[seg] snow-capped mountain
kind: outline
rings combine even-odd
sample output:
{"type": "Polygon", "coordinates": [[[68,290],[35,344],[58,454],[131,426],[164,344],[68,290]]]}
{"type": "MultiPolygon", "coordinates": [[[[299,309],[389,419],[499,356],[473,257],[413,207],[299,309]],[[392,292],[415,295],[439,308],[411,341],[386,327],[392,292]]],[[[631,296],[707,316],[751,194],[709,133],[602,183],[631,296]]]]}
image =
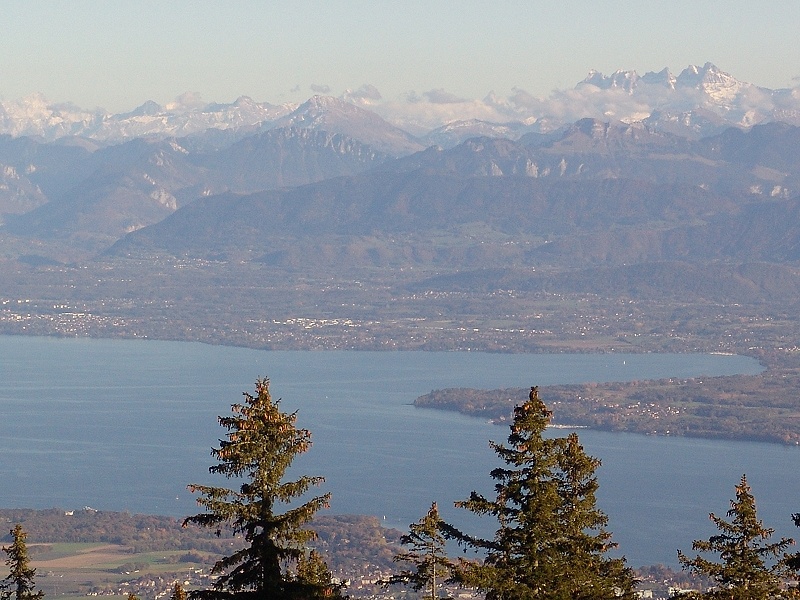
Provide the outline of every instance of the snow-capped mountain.
{"type": "Polygon", "coordinates": [[[597,99],[615,107],[605,115],[628,122],[642,120],[657,129],[676,131],[676,125],[685,124],[684,133],[695,136],[712,135],[729,126],[748,127],[769,121],[784,121],[799,124],[800,90],[771,90],[741,81],[710,63],[706,63],[701,67],[691,64],[676,77],[667,68],[657,73],[650,72],[641,77],[634,71],[619,71],[607,76],[594,70],[577,86],[577,90],[588,87],[606,92],[624,91],[630,100],[614,99],[611,94],[603,94],[597,99]],[[642,118],[630,110],[637,105],[645,108],[650,114],[642,118]]]}
{"type": "Polygon", "coordinates": [[[268,128],[304,128],[346,135],[368,145],[381,152],[397,156],[406,155],[423,149],[423,145],[407,132],[392,125],[375,113],[340,99],[327,96],[316,95],[285,116],[274,121],[268,128]]]}
{"type": "Polygon", "coordinates": [[[251,133],[257,130],[264,122],[271,122],[290,112],[294,105],[274,105],[267,103],[259,103],[246,96],[242,96],[230,104],[204,104],[175,102],[163,107],[151,101],[146,103],[129,113],[117,115],[108,115],[97,127],[96,131],[89,134],[93,138],[110,141],[149,135],[183,137],[211,129],[224,130],[232,130],[251,133]]]}
{"type": "Polygon", "coordinates": [[[592,85],[601,89],[621,89],[630,94],[635,94],[643,86],[655,86],[665,88],[673,91],[690,90],[698,90],[710,97],[719,100],[725,99],[732,100],[743,90],[755,88],[752,84],[741,82],[729,74],[722,71],[710,62],[701,67],[690,65],[675,77],[667,67],[659,72],[649,72],[640,77],[635,70],[627,71],[619,70],[607,76],[596,70],[591,70],[585,79],[577,85],[592,85]]]}
{"type": "Polygon", "coordinates": [[[549,133],[583,118],[634,123],[695,138],[716,134],[730,126],[747,127],[776,120],[800,125],[800,88],[772,90],[741,81],[708,62],[702,66],[690,65],[675,76],[668,68],[640,75],[634,70],[619,70],[609,75],[593,70],[571,90],[556,91],[546,98],[537,98],[518,88],[507,98],[491,92],[481,100],[452,98],[442,91],[412,94],[397,100],[382,100],[376,90],[366,102],[362,95],[347,92],[340,98],[316,96],[299,105],[289,104],[275,105],[243,96],[230,104],[206,103],[190,92],[165,106],[149,101],[126,113],[113,114],[101,109],[87,110],[68,103],[52,103],[40,95],[0,103],[0,135],[35,136],[48,141],[71,136],[91,139],[108,145],[138,137],[203,137],[195,143],[210,149],[226,146],[254,133],[282,127],[302,128],[347,135],[382,152],[397,156],[409,154],[431,143],[450,147],[474,135],[515,139],[529,132],[549,133]]]}
{"type": "Polygon", "coordinates": [[[210,129],[225,130],[234,130],[250,133],[256,131],[266,122],[271,122],[295,110],[295,105],[276,105],[256,102],[244,96],[229,104],[206,104],[191,100],[193,95],[184,95],[175,102],[163,107],[150,100],[128,113],[112,114],[100,109],[88,111],[70,104],[51,103],[39,93],[19,100],[0,103],[0,133],[16,136],[37,136],[49,141],[68,136],[79,136],[110,143],[116,143],[132,138],[152,136],[163,137],[179,137],[200,133],[210,129]]]}
{"type": "Polygon", "coordinates": [[[21,136],[38,136],[51,140],[72,135],[80,135],[86,130],[91,128],[107,114],[103,111],[87,111],[71,104],[63,104],[50,103],[42,94],[35,94],[19,100],[0,102],[0,132],[16,137],[21,136]]]}
{"type": "Polygon", "coordinates": [[[640,78],[635,71],[630,71],[618,70],[609,76],[605,76],[601,72],[594,70],[590,70],[588,75],[581,83],[593,85],[601,89],[621,89],[632,94],[640,78]]]}
{"type": "Polygon", "coordinates": [[[536,131],[538,129],[522,122],[493,123],[476,119],[469,119],[450,122],[432,131],[422,138],[426,146],[436,145],[446,148],[451,148],[471,138],[480,137],[499,138],[513,140],[517,140],[527,133],[536,131]]]}

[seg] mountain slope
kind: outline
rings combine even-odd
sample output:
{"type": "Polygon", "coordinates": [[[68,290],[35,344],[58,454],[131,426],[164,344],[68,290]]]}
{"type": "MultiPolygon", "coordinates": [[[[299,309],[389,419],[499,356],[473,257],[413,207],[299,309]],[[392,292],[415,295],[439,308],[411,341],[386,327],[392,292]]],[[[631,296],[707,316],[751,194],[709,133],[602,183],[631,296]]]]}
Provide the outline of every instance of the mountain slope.
{"type": "Polygon", "coordinates": [[[423,149],[423,145],[408,133],[390,124],[375,113],[356,106],[350,103],[328,96],[313,96],[291,113],[274,121],[270,126],[274,128],[292,127],[342,134],[359,141],[383,153],[395,156],[404,156],[423,149]]]}
{"type": "Polygon", "coordinates": [[[717,212],[735,210],[734,203],[695,187],[659,186],[639,181],[613,180],[598,182],[547,182],[527,177],[461,177],[413,172],[390,175],[365,174],[354,178],[340,178],[286,191],[267,192],[245,196],[224,195],[198,200],[156,225],[126,236],[109,251],[114,255],[136,256],[169,252],[177,255],[251,257],[264,253],[286,252],[296,261],[320,264],[330,252],[319,252],[322,246],[368,245],[374,251],[369,258],[352,257],[370,264],[447,264],[452,267],[484,260],[492,264],[507,262],[530,263],[533,250],[551,240],[575,235],[581,232],[603,232],[616,225],[631,228],[664,227],[666,223],[678,224],[699,221],[717,212]]]}
{"type": "Polygon", "coordinates": [[[34,142],[28,138],[0,139],[0,162],[6,157],[10,164],[0,163],[0,213],[5,211],[8,230],[19,236],[79,240],[94,251],[103,249],[128,232],[156,223],[184,205],[202,196],[226,191],[245,192],[306,184],[331,177],[354,174],[386,161],[389,157],[343,135],[305,129],[277,129],[250,136],[213,152],[193,152],[182,145],[183,140],[138,139],[90,152],[79,147],[64,147],[34,142]],[[63,164],[55,168],[53,155],[64,155],[63,164]],[[19,172],[31,160],[25,174],[19,172]]]}
{"type": "Polygon", "coordinates": [[[582,268],[558,272],[504,268],[467,271],[424,279],[408,287],[412,293],[437,292],[475,292],[489,293],[499,290],[509,290],[540,293],[589,294],[611,298],[618,297],[642,301],[688,303],[703,302],[726,303],[795,302],[800,293],[800,269],[794,266],[766,263],[743,262],[738,264],[677,261],[660,261],[610,267],[582,268]]]}
{"type": "Polygon", "coordinates": [[[788,196],[800,190],[800,127],[777,123],[756,126],[747,131],[731,128],[722,134],[696,141],[664,132],[653,131],[642,125],[583,119],[547,137],[525,135],[517,141],[477,137],[448,150],[434,147],[385,165],[383,170],[395,172],[419,170],[468,176],[524,176],[547,179],[595,180],[621,178],[634,178],[655,183],[667,181],[687,185],[697,185],[724,193],[734,198],[744,195],[788,196]]]}
{"type": "Polygon", "coordinates": [[[249,192],[286,187],[293,187],[334,177],[356,174],[388,160],[389,156],[343,134],[305,128],[287,127],[272,130],[247,137],[230,146],[212,153],[197,155],[192,161],[214,173],[217,184],[235,192],[249,192]]]}
{"type": "Polygon", "coordinates": [[[202,199],[161,223],[130,235],[116,244],[111,253],[125,256],[167,252],[198,257],[264,258],[279,264],[351,264],[440,266],[448,268],[502,265],[545,265],[574,267],[587,264],[604,265],[672,260],[798,260],[799,216],[796,200],[781,199],[799,183],[791,174],[799,158],[791,151],[798,127],[765,125],[745,133],[734,132],[698,143],[628,125],[582,120],[551,142],[530,146],[508,140],[476,138],[447,151],[433,148],[396,161],[389,161],[362,175],[332,179],[288,190],[242,196],[227,195],[202,199]],[[765,150],[773,142],[780,152],[765,150]]]}

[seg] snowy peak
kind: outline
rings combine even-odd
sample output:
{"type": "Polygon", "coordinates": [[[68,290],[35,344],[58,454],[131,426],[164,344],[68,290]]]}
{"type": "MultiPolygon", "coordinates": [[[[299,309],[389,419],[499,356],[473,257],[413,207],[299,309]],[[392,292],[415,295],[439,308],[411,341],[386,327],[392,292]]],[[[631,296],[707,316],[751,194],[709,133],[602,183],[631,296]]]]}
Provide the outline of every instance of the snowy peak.
{"type": "Polygon", "coordinates": [[[602,89],[622,89],[632,94],[641,84],[662,86],[671,89],[696,89],[712,95],[722,89],[733,90],[738,90],[747,85],[739,81],[729,74],[717,68],[714,64],[707,62],[702,68],[691,64],[675,78],[667,67],[659,72],[649,72],[640,77],[635,70],[618,70],[607,76],[596,70],[591,70],[587,76],[580,84],[590,84],[602,89]]]}
{"type": "Polygon", "coordinates": [[[136,117],[153,116],[157,115],[163,111],[162,107],[157,103],[151,100],[144,103],[132,111],[123,115],[125,117],[131,118],[136,117]]]}
{"type": "Polygon", "coordinates": [[[638,77],[635,71],[617,71],[608,77],[595,70],[576,86],[585,107],[583,115],[572,113],[573,117],[592,116],[632,123],[639,121],[659,130],[696,137],[720,133],[726,127],[747,127],[771,121],[783,121],[800,125],[800,94],[799,90],[768,90],[737,79],[708,61],[702,66],[690,65],[676,77],[667,68],[638,77]],[[621,89],[627,92],[630,101],[624,101],[615,91],[621,89]],[[596,87],[594,92],[581,91],[582,87],[589,85],[596,87]]]}
{"type": "Polygon", "coordinates": [[[436,145],[445,148],[451,148],[471,138],[479,137],[496,138],[503,138],[511,140],[518,140],[525,134],[535,130],[520,121],[515,121],[504,123],[493,123],[477,119],[452,121],[432,131],[422,139],[427,146],[436,145]]]}
{"type": "Polygon", "coordinates": [[[591,70],[587,76],[579,85],[584,84],[590,84],[604,90],[611,89],[620,89],[632,94],[642,85],[649,85],[665,87],[669,89],[675,89],[676,79],[668,68],[664,68],[661,72],[647,72],[644,76],[639,76],[635,70],[618,70],[607,76],[596,70],[591,70]]]}
{"type": "Polygon", "coordinates": [[[279,128],[296,127],[343,134],[355,139],[379,151],[395,156],[407,155],[424,148],[413,136],[389,123],[377,114],[340,99],[328,96],[317,95],[312,97],[289,114],[273,122],[269,128],[279,128]]]}
{"type": "Polygon", "coordinates": [[[703,95],[706,105],[710,107],[717,106],[726,111],[731,111],[739,116],[737,125],[749,126],[763,119],[763,115],[759,115],[754,112],[748,114],[747,109],[741,104],[751,104],[743,96],[758,88],[751,84],[739,81],[731,75],[721,70],[712,63],[708,62],[701,67],[691,65],[681,72],[677,79],[677,88],[700,91],[703,95]]]}
{"type": "Polygon", "coordinates": [[[618,70],[609,76],[605,76],[600,72],[592,69],[582,83],[590,84],[602,89],[620,89],[632,93],[640,79],[636,71],[628,70],[618,70]]]}
{"type": "Polygon", "coordinates": [[[378,116],[359,108],[354,105],[330,96],[315,95],[299,106],[281,122],[281,126],[285,125],[314,128],[327,122],[333,122],[340,119],[371,119],[378,116]]]}
{"type": "Polygon", "coordinates": [[[659,85],[671,89],[675,88],[677,81],[676,77],[671,72],[667,67],[658,72],[649,72],[642,76],[641,81],[642,83],[650,85],[659,85]]]}
{"type": "Polygon", "coordinates": [[[207,103],[196,93],[186,93],[164,106],[150,100],[128,113],[112,114],[100,109],[86,110],[70,104],[54,104],[39,94],[15,101],[0,101],[0,135],[36,136],[48,142],[61,138],[86,138],[100,145],[123,142],[136,137],[192,137],[195,148],[219,149],[254,133],[284,127],[294,127],[347,135],[381,152],[395,156],[407,155],[433,143],[448,148],[476,136],[515,139],[534,133],[547,135],[585,117],[630,124],[645,123],[650,127],[692,137],[716,134],[728,126],[747,127],[776,120],[800,125],[800,89],[769,90],[737,79],[708,61],[702,66],[690,65],[675,76],[668,68],[639,75],[638,71],[620,69],[607,76],[594,69],[571,90],[558,90],[543,99],[516,88],[505,98],[491,91],[482,99],[462,99],[446,93],[412,92],[394,99],[383,99],[379,91],[368,85],[337,97],[317,95],[300,104],[275,105],[241,96],[231,103],[207,103]]]}
{"type": "Polygon", "coordinates": [[[299,107],[298,110],[310,111],[329,112],[335,110],[339,110],[347,112],[358,112],[358,108],[352,104],[332,96],[320,95],[314,95],[299,107]]]}
{"type": "Polygon", "coordinates": [[[42,94],[35,94],[26,98],[8,102],[0,102],[0,132],[14,136],[38,136],[50,141],[67,136],[81,136],[105,142],[117,142],[136,137],[149,136],[165,137],[190,135],[212,129],[253,129],[268,121],[272,121],[290,112],[295,107],[290,105],[277,106],[266,103],[258,103],[244,96],[229,104],[204,104],[196,94],[185,94],[163,107],[153,101],[148,101],[128,113],[112,114],[102,110],[88,111],[69,104],[51,104],[42,94]]]}
{"type": "Polygon", "coordinates": [[[678,75],[677,82],[680,87],[692,87],[699,88],[707,84],[726,82],[734,78],[729,75],[719,70],[714,64],[707,62],[702,68],[695,65],[690,65],[678,75]]]}
{"type": "Polygon", "coordinates": [[[90,127],[106,115],[101,112],[97,113],[81,109],[70,104],[55,104],[50,102],[41,94],[37,93],[18,100],[6,102],[0,102],[0,133],[5,133],[14,136],[39,136],[49,139],[53,139],[70,135],[76,135],[85,128],[90,127]]]}
{"type": "Polygon", "coordinates": [[[702,67],[691,65],[682,71],[677,78],[676,82],[678,87],[699,89],[711,94],[720,89],[739,90],[744,86],[748,86],[751,84],[744,84],[729,74],[720,70],[716,66],[709,62],[702,67]]]}

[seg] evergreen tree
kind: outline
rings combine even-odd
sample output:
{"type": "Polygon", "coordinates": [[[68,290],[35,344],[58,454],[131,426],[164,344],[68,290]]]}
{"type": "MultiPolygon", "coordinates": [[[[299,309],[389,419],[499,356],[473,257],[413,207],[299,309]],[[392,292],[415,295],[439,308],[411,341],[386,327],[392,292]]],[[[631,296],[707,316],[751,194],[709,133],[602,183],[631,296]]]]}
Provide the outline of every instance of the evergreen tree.
{"type": "Polygon", "coordinates": [[[596,505],[596,493],[599,486],[595,473],[601,464],[600,460],[585,453],[577,434],[573,432],[566,439],[557,439],[559,466],[556,475],[559,485],[559,534],[556,546],[559,550],[562,578],[566,579],[570,598],[605,598],[612,596],[632,594],[634,582],[632,571],[625,566],[624,560],[607,558],[604,553],[616,546],[607,530],[608,518],[596,505]]]}
{"type": "Polygon", "coordinates": [[[606,530],[607,517],[595,505],[596,480],[594,473],[600,461],[585,454],[576,434],[565,438],[545,438],[544,433],[552,414],[540,399],[537,388],[532,388],[528,401],[515,408],[507,445],[491,442],[491,446],[506,466],[494,469],[490,475],[495,481],[495,497],[490,499],[474,491],[468,499],[455,504],[477,514],[495,516],[499,525],[493,539],[489,540],[468,535],[451,526],[445,526],[446,533],[464,545],[487,554],[481,563],[461,561],[455,577],[460,583],[477,588],[485,593],[487,600],[572,599],[600,599],[632,595],[634,582],[631,570],[625,566],[624,559],[607,557],[606,552],[615,546],[606,530]]]}
{"type": "Polygon", "coordinates": [[[314,550],[298,559],[296,580],[300,587],[299,595],[305,600],[317,600],[342,598],[343,584],[334,583],[328,566],[320,554],[314,550]]]}
{"type": "Polygon", "coordinates": [[[296,456],[307,451],[311,444],[311,432],[295,427],[296,413],[287,414],[280,411],[280,400],[273,402],[269,390],[269,379],[256,381],[255,395],[244,392],[244,403],[232,405],[232,416],[219,417],[219,424],[229,432],[212,454],[219,462],[208,471],[243,481],[238,490],[202,485],[189,485],[190,490],[201,494],[197,501],[207,512],[186,518],[184,523],[216,528],[228,524],[236,534],[242,534],[246,543],[245,547],[217,561],[211,572],[220,575],[211,590],[189,592],[190,598],[294,598],[300,591],[307,592],[307,586],[300,584],[287,568],[303,557],[305,544],[315,537],[314,532],[305,527],[317,511],[328,504],[330,494],[315,497],[301,504],[296,503],[311,487],[325,481],[322,477],[303,476],[293,481],[284,481],[284,475],[296,456]],[[290,505],[283,513],[278,512],[280,505],[290,505]]]}
{"type": "Polygon", "coordinates": [[[27,535],[19,523],[10,532],[13,539],[12,544],[7,547],[3,547],[3,551],[7,554],[6,564],[11,572],[0,584],[1,591],[0,596],[3,600],[37,600],[44,597],[44,591],[34,591],[35,587],[34,579],[36,570],[30,566],[26,543],[27,535]]]}
{"type": "Polygon", "coordinates": [[[173,589],[173,594],[172,592],[171,600],[187,600],[187,595],[183,588],[179,582],[175,582],[173,589]]]}
{"type": "Polygon", "coordinates": [[[711,513],[710,518],[721,532],[705,540],[695,540],[692,545],[694,551],[717,553],[721,560],[717,562],[698,556],[691,559],[678,550],[678,558],[684,569],[692,573],[708,576],[717,584],[708,592],[694,595],[701,599],[760,600],[772,598],[793,597],[793,591],[784,589],[784,582],[791,574],[787,566],[784,550],[795,542],[787,537],[772,543],[767,542],[775,530],[764,527],[763,522],[757,518],[756,503],[744,474],[739,485],[735,486],[735,499],[730,502],[731,507],[726,513],[731,520],[727,521],[711,513]]]}
{"type": "Polygon", "coordinates": [[[434,502],[426,515],[420,521],[409,526],[409,533],[401,537],[401,543],[409,547],[408,551],[396,555],[393,560],[399,563],[407,563],[415,568],[405,569],[391,577],[387,583],[409,585],[415,592],[423,591],[423,600],[435,600],[439,598],[438,586],[451,577],[453,566],[446,554],[446,539],[442,530],[444,523],[440,517],[437,504],[434,502]]]}
{"type": "MultiPolygon", "coordinates": [[[[796,552],[786,557],[786,565],[794,574],[796,579],[800,571],[800,552],[796,552]]],[[[796,527],[800,527],[800,513],[796,513],[791,515],[793,521],[796,527]]],[[[800,596],[800,585],[794,588],[798,592],[798,596],[800,596]]]]}

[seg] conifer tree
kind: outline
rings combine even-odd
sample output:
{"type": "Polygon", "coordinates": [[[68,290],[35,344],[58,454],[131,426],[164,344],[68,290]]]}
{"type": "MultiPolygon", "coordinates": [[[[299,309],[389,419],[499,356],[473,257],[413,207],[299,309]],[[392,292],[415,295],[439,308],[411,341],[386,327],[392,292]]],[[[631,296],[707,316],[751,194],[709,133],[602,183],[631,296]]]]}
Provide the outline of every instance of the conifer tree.
{"type": "Polygon", "coordinates": [[[175,582],[173,589],[173,592],[171,596],[171,600],[187,600],[187,595],[185,591],[179,582],[175,582]]]}
{"type": "Polygon", "coordinates": [[[451,577],[453,566],[446,553],[446,539],[442,530],[444,523],[440,517],[437,504],[434,502],[426,515],[420,521],[409,526],[409,533],[402,536],[400,542],[410,549],[397,555],[392,559],[398,563],[406,563],[413,567],[405,569],[391,577],[387,583],[409,585],[415,592],[423,591],[423,600],[435,600],[439,598],[438,587],[451,577]]]}
{"type": "Polygon", "coordinates": [[[782,538],[776,542],[767,542],[775,530],[764,527],[763,522],[757,517],[756,502],[744,474],[735,489],[735,499],[730,501],[731,508],[726,513],[731,520],[727,521],[711,512],[710,517],[720,532],[706,540],[695,540],[692,545],[693,550],[705,553],[715,553],[719,555],[719,562],[699,556],[691,559],[679,550],[678,557],[684,569],[692,573],[707,576],[716,583],[715,587],[707,592],[693,595],[694,597],[711,600],[721,599],[740,600],[760,600],[793,596],[794,591],[785,589],[784,582],[792,575],[786,563],[785,549],[795,542],[789,538],[782,538]]]}
{"type": "Polygon", "coordinates": [[[301,586],[288,568],[303,557],[305,544],[316,537],[306,526],[316,512],[328,504],[330,494],[315,497],[303,503],[298,503],[310,488],[323,482],[323,477],[304,476],[292,481],[283,481],[286,471],[298,455],[307,451],[311,445],[311,432],[296,427],[296,413],[287,414],[280,411],[280,400],[273,402],[269,390],[269,379],[257,380],[254,394],[244,392],[244,403],[231,405],[232,415],[218,417],[219,423],[229,433],[211,453],[219,462],[209,468],[210,472],[241,481],[240,489],[191,484],[189,489],[202,495],[196,500],[207,512],[186,518],[183,525],[194,524],[215,528],[227,525],[245,538],[245,547],[217,561],[211,572],[219,575],[212,590],[190,591],[190,598],[294,598],[301,589],[307,592],[307,586],[301,586]],[[287,506],[285,512],[278,512],[281,505],[287,506]]]}
{"type": "Polygon", "coordinates": [[[316,550],[312,550],[298,560],[296,579],[299,586],[298,594],[305,600],[317,600],[342,598],[343,584],[335,583],[328,566],[320,554],[316,550]]]}
{"type": "Polygon", "coordinates": [[[538,389],[533,387],[527,402],[515,408],[507,445],[491,442],[491,446],[506,465],[490,472],[495,482],[495,495],[492,499],[473,491],[467,500],[455,504],[479,515],[491,515],[497,519],[498,525],[494,538],[488,540],[468,535],[451,526],[445,526],[446,533],[464,545],[486,553],[485,559],[478,563],[461,560],[456,573],[456,579],[485,593],[487,600],[574,599],[601,599],[632,595],[634,580],[622,558],[610,558],[605,553],[615,546],[605,528],[607,517],[595,505],[596,480],[594,473],[600,461],[585,454],[576,434],[565,438],[545,438],[544,433],[552,414],[539,398],[538,389]]]}
{"type": "Polygon", "coordinates": [[[570,598],[599,598],[631,594],[634,582],[631,570],[625,567],[623,560],[606,558],[605,553],[616,546],[610,533],[605,528],[608,523],[608,516],[596,506],[596,493],[599,486],[595,473],[601,464],[600,460],[585,453],[577,434],[573,432],[564,439],[557,439],[559,466],[556,476],[559,486],[560,507],[558,512],[560,533],[556,546],[560,545],[561,577],[569,582],[570,598]]]}
{"type": "Polygon", "coordinates": [[[6,564],[9,568],[9,574],[0,584],[1,591],[0,596],[3,600],[37,600],[44,597],[44,591],[35,591],[35,584],[34,579],[36,570],[30,566],[26,542],[27,534],[19,523],[10,532],[13,539],[12,544],[7,547],[3,547],[3,551],[7,554],[6,564]]]}

